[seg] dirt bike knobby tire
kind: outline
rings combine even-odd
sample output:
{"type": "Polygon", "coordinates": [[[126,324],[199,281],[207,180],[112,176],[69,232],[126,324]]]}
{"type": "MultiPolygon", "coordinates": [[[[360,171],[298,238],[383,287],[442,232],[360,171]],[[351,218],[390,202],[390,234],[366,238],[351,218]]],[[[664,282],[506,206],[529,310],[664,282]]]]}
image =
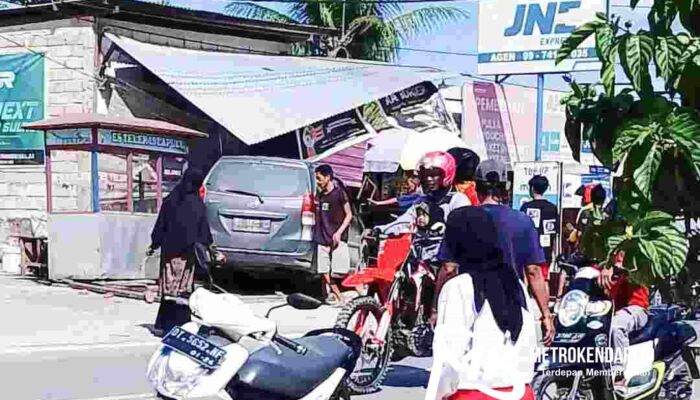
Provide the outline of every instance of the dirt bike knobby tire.
{"type": "MultiPolygon", "coordinates": [[[[385,342],[386,347],[380,361],[381,365],[378,372],[374,374],[368,384],[359,384],[355,382],[349,376],[347,379],[347,386],[352,395],[363,395],[373,393],[379,390],[387,375],[389,362],[393,349],[392,334],[392,330],[389,328],[385,342]]],[[[336,327],[352,330],[347,326],[352,316],[360,310],[366,310],[372,312],[379,323],[381,316],[384,311],[383,307],[373,297],[367,296],[362,296],[354,299],[342,308],[338,316],[336,322],[336,327]]]]}

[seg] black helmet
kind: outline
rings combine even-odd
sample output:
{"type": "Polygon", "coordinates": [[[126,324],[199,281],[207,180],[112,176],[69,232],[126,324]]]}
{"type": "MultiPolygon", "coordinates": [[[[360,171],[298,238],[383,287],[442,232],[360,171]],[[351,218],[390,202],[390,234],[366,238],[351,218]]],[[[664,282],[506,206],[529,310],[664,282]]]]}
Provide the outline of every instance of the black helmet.
{"type": "Polygon", "coordinates": [[[457,168],[455,178],[455,182],[461,182],[473,180],[477,167],[480,162],[480,157],[472,150],[465,148],[456,147],[447,151],[456,160],[457,168]]]}

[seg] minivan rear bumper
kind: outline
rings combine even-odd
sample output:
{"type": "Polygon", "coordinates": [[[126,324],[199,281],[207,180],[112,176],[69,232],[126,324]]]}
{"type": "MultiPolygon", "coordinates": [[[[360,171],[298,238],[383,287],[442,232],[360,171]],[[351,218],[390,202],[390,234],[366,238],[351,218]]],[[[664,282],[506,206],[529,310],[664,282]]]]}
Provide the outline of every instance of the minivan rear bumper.
{"type": "Polygon", "coordinates": [[[302,271],[310,273],[316,273],[313,267],[314,251],[310,250],[306,252],[292,253],[275,252],[221,247],[217,247],[217,250],[225,254],[228,261],[228,267],[236,269],[242,269],[250,271],[279,271],[283,270],[292,271],[302,271]]]}

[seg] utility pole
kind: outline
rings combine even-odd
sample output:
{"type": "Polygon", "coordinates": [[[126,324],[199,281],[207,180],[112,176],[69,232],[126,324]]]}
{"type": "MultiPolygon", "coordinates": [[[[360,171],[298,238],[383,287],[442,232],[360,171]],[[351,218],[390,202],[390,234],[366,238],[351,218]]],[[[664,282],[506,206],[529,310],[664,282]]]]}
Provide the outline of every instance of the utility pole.
{"type": "Polygon", "coordinates": [[[341,40],[344,38],[345,34],[345,28],[346,8],[346,0],[343,0],[342,13],[342,19],[341,36],[341,40]]]}

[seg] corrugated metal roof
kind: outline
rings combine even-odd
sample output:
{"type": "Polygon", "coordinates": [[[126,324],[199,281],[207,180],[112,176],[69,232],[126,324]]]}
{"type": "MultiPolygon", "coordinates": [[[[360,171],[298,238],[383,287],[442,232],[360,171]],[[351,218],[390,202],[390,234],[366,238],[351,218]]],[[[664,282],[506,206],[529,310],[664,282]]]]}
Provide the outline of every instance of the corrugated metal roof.
{"type": "Polygon", "coordinates": [[[143,43],[108,33],[108,38],[197,107],[248,145],[257,144],[359,106],[409,87],[417,83],[445,78],[452,74],[432,68],[407,67],[362,61],[221,53],[179,49],[143,43]]]}
{"type": "Polygon", "coordinates": [[[69,129],[74,128],[90,128],[95,127],[100,128],[150,133],[180,136],[185,137],[207,137],[207,134],[177,125],[162,121],[148,119],[110,116],[101,114],[84,113],[82,114],[67,114],[61,117],[42,120],[23,125],[23,129],[36,130],[69,129]]]}

